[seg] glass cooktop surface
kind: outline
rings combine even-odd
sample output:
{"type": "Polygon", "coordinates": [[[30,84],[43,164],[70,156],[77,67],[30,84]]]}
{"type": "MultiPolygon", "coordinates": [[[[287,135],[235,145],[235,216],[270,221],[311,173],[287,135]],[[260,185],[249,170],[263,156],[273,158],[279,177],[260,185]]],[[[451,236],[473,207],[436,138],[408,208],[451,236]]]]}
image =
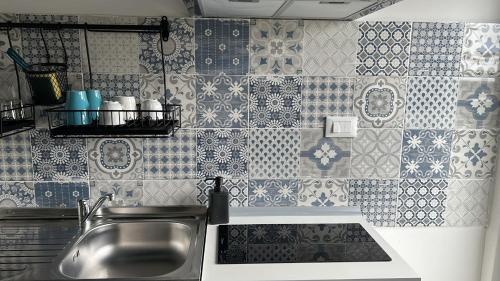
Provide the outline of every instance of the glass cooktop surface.
{"type": "Polygon", "coordinates": [[[286,263],[349,262],[386,262],[391,260],[387,253],[380,247],[366,230],[359,224],[255,224],[253,225],[218,225],[218,264],[225,264],[286,263]]]}

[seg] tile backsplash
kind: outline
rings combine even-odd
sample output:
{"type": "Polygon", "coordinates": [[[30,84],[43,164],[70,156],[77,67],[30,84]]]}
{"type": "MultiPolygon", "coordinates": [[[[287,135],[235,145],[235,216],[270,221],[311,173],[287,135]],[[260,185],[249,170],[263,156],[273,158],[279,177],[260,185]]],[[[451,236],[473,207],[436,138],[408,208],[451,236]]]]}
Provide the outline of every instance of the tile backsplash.
{"type": "MultiPolygon", "coordinates": [[[[137,100],[156,98],[183,105],[183,127],[173,139],[50,139],[41,115],[37,130],[0,139],[0,207],[74,207],[77,198],[96,197],[109,192],[116,193],[115,205],[205,204],[210,186],[202,180],[216,175],[226,176],[231,206],[265,207],[270,206],[296,206],[313,207],[360,206],[365,217],[376,226],[466,226],[487,224],[490,197],[493,191],[500,119],[500,24],[383,22],[346,22],[306,20],[201,19],[171,19],[171,39],[164,44],[167,90],[163,85],[159,36],[151,34],[127,34],[89,33],[89,51],[94,73],[91,83],[108,99],[116,95],[136,96],[137,100]],[[359,129],[357,138],[324,138],[324,118],[329,115],[358,116],[359,129]]],[[[83,32],[62,31],[69,57],[72,88],[90,87],[83,32]]],[[[159,18],[79,16],[17,15],[1,14],[1,21],[76,22],[137,24],[156,24],[159,18]]],[[[45,57],[38,30],[25,29],[11,31],[14,47],[31,63],[43,61],[45,57]]],[[[7,46],[5,33],[0,33],[0,92],[7,99],[16,87],[12,64],[5,53],[7,46]]],[[[56,33],[44,30],[52,58],[62,61],[63,53],[56,33]]]]}

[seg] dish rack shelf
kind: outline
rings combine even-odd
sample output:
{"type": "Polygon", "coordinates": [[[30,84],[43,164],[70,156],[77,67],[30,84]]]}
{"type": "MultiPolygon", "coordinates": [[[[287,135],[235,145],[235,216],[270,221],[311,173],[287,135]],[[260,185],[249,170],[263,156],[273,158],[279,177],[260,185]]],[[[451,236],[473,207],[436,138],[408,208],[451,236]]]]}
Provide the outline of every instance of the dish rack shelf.
{"type": "Polygon", "coordinates": [[[12,135],[35,128],[35,107],[31,103],[26,105],[18,105],[11,108],[5,109],[0,110],[0,138],[6,137],[12,135]]]}
{"type": "Polygon", "coordinates": [[[163,106],[162,110],[68,110],[63,107],[50,108],[46,110],[48,120],[50,135],[55,138],[86,138],[119,137],[144,138],[153,137],[170,137],[175,136],[176,131],[181,128],[181,105],[175,104],[168,104],[163,106]],[[82,120],[78,123],[86,125],[74,125],[70,124],[69,120],[75,120],[75,117],[82,120]]]}

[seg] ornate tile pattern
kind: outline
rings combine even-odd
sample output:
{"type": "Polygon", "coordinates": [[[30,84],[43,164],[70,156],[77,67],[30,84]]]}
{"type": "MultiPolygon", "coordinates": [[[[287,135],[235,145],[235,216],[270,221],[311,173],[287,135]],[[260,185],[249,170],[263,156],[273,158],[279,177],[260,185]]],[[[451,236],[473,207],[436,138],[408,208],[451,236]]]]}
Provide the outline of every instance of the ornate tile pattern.
{"type": "Polygon", "coordinates": [[[349,177],[351,154],[351,139],[347,138],[327,138],[323,137],[324,133],[323,129],[303,129],[301,132],[301,148],[300,157],[301,177],[331,177],[338,178],[349,177]]]}
{"type": "Polygon", "coordinates": [[[399,178],[401,150],[402,132],[398,129],[362,129],[358,131],[358,136],[353,139],[352,148],[351,171],[351,176],[355,178],[399,178]]]}
{"type": "Polygon", "coordinates": [[[244,128],[248,126],[248,80],[246,76],[227,76],[223,74],[216,76],[197,76],[196,89],[196,101],[197,127],[208,128],[244,128]]]}
{"type": "Polygon", "coordinates": [[[362,213],[368,221],[376,226],[394,226],[396,218],[397,200],[398,180],[352,179],[349,182],[349,206],[356,206],[360,207],[362,213]]]}
{"type": "MultiPolygon", "coordinates": [[[[110,100],[114,96],[134,96],[138,102],[139,101],[140,95],[140,83],[138,74],[93,74],[92,81],[93,79],[93,88],[100,89],[103,99],[110,100]]],[[[88,74],[84,74],[84,84],[85,88],[90,88],[90,78],[88,74]]]]}
{"type": "Polygon", "coordinates": [[[304,79],[302,93],[302,127],[312,127],[317,128],[325,126],[325,120],[327,116],[336,115],[352,115],[353,111],[353,102],[354,82],[354,78],[339,78],[320,76],[313,77],[307,75],[304,79]]]}
{"type": "MultiPolygon", "coordinates": [[[[224,187],[228,190],[229,194],[229,205],[232,207],[248,207],[248,181],[245,179],[230,179],[224,181],[224,187]]],[[[214,189],[213,182],[205,182],[204,180],[200,180],[197,184],[197,199],[199,204],[208,205],[209,192],[214,189]]]]}
{"type": "Polygon", "coordinates": [[[460,75],[460,67],[461,55],[464,27],[464,23],[435,23],[415,22],[413,24],[411,45],[410,66],[409,75],[414,76],[452,76],[456,77],[460,75]]]}
{"type": "Polygon", "coordinates": [[[141,101],[148,99],[157,99],[164,104],[166,98],[167,103],[176,104],[182,104],[182,109],[181,113],[182,121],[182,127],[187,128],[194,127],[196,123],[196,79],[194,76],[186,75],[167,75],[167,90],[164,92],[163,77],[159,74],[144,74],[140,76],[140,97],[141,101]]]}
{"type": "MultiPolygon", "coordinates": [[[[195,31],[193,19],[175,19],[169,21],[170,25],[169,28],[170,32],[168,41],[163,43],[163,50],[166,73],[190,74],[195,72],[194,43],[194,35],[195,31]]],[[[142,73],[162,74],[160,35],[149,33],[139,33],[139,54],[140,68],[142,73]]],[[[143,25],[159,24],[162,18],[155,18],[147,17],[142,20],[143,25]]]]}
{"type": "MultiPolygon", "coordinates": [[[[14,65],[11,59],[6,53],[9,47],[8,38],[6,32],[2,31],[0,34],[0,72],[9,71],[14,71],[14,65]]],[[[13,29],[9,31],[11,39],[13,49],[21,55],[22,55],[21,29],[13,29]]],[[[8,14],[0,13],[0,22],[18,22],[18,17],[14,14],[8,14]]]]}
{"type": "Polygon", "coordinates": [[[90,178],[92,180],[136,180],[143,179],[144,175],[143,160],[143,143],[141,139],[124,139],[126,138],[114,139],[103,138],[99,139],[88,139],[89,153],[88,151],[90,178]]]}
{"type": "Polygon", "coordinates": [[[446,226],[473,226],[478,225],[485,226],[488,224],[489,212],[489,200],[494,188],[494,179],[489,179],[485,180],[450,180],[448,190],[446,209],[444,217],[446,226]]]}
{"type": "Polygon", "coordinates": [[[400,183],[400,187],[398,191],[398,215],[397,220],[398,226],[441,226],[444,222],[444,216],[447,194],[448,181],[443,179],[403,179],[400,183]]]}
{"type": "MultiPolygon", "coordinates": [[[[31,64],[47,62],[45,49],[41,37],[39,29],[23,29],[22,33],[22,54],[24,59],[31,64]]],[[[82,69],[81,64],[80,51],[79,30],[62,30],[61,35],[64,41],[68,62],[68,72],[81,72],[82,69]]],[[[44,31],[43,34],[46,41],[48,50],[51,57],[51,62],[64,62],[64,52],[57,31],[44,31]]],[[[78,16],[47,15],[30,15],[23,14],[19,15],[19,22],[64,23],[78,23],[78,16]]]]}
{"type": "Polygon", "coordinates": [[[196,205],[198,192],[196,187],[198,180],[170,180],[168,181],[144,181],[144,190],[143,203],[144,205],[155,206],[178,205],[196,205]]]}
{"type": "Polygon", "coordinates": [[[289,127],[300,128],[301,95],[302,81],[301,77],[277,77],[258,77],[252,76],[250,79],[250,92],[249,101],[250,127],[256,128],[291,128],[289,127]]]}
{"type": "Polygon", "coordinates": [[[87,152],[86,144],[84,139],[72,138],[62,139],[64,138],[51,138],[48,130],[44,129],[40,130],[31,130],[32,155],[34,178],[35,181],[66,181],[83,180],[88,179],[87,152]]]}
{"type": "Polygon", "coordinates": [[[181,129],[176,132],[175,137],[167,138],[151,138],[144,140],[144,173],[145,179],[188,179],[196,177],[196,131],[181,129]]]}
{"type": "Polygon", "coordinates": [[[32,182],[5,182],[0,184],[0,207],[4,208],[25,207],[37,207],[35,200],[35,195],[34,186],[32,182]]]}
{"type": "Polygon", "coordinates": [[[305,75],[316,75],[348,77],[355,74],[356,51],[359,37],[358,22],[348,22],[321,20],[306,20],[304,23],[304,37],[303,41],[304,47],[303,55],[304,59],[303,66],[305,75]]]}
{"type": "Polygon", "coordinates": [[[457,107],[456,127],[461,128],[500,128],[500,79],[491,80],[478,78],[478,79],[469,78],[460,81],[460,90],[458,98],[457,107]]]}
{"type": "Polygon", "coordinates": [[[465,28],[464,43],[462,52],[461,69],[463,76],[470,76],[489,77],[500,76],[500,24],[496,23],[492,24],[482,23],[466,23],[465,28]]]}
{"type": "Polygon", "coordinates": [[[405,130],[403,133],[403,141],[401,163],[401,178],[447,178],[450,165],[450,158],[452,135],[452,131],[446,130],[405,130]]]}
{"type": "Polygon", "coordinates": [[[356,69],[358,75],[377,76],[375,75],[392,76],[406,76],[409,63],[411,25],[409,22],[364,22],[359,25],[360,37],[358,43],[358,49],[357,58],[359,62],[356,69]]]}
{"type": "Polygon", "coordinates": [[[0,139],[0,180],[11,181],[31,181],[33,178],[32,159],[31,150],[31,141],[29,131],[17,134],[0,139]]]}
{"type": "Polygon", "coordinates": [[[248,193],[249,199],[249,206],[255,207],[288,206],[297,206],[297,199],[300,182],[299,180],[279,180],[276,179],[272,180],[250,180],[248,193]]]}
{"type": "Polygon", "coordinates": [[[63,183],[57,182],[39,182],[34,184],[36,204],[40,207],[45,208],[77,208],[77,201],[81,199],[89,199],[89,188],[87,182],[73,182],[69,183],[67,182],[63,183]]]}
{"type": "Polygon", "coordinates": [[[201,130],[197,131],[197,156],[196,156],[198,176],[202,178],[218,176],[229,177],[246,177],[248,174],[248,130],[241,130],[215,129],[213,130],[201,130]]]}
{"type": "Polygon", "coordinates": [[[458,89],[458,79],[449,77],[409,77],[408,92],[406,104],[406,115],[405,128],[434,129],[446,129],[453,128],[455,118],[458,89]]]}
{"type": "Polygon", "coordinates": [[[348,180],[344,179],[302,179],[298,194],[298,206],[315,207],[323,207],[348,206],[348,199],[349,185],[348,180]]]}
{"type": "Polygon", "coordinates": [[[255,129],[250,131],[249,146],[250,153],[249,174],[251,179],[293,179],[299,177],[300,161],[300,131],[295,129],[285,129],[281,130],[265,129],[255,129]]]}
{"type": "Polygon", "coordinates": [[[108,207],[113,206],[138,206],[142,205],[143,191],[143,181],[90,181],[91,198],[94,203],[100,197],[110,193],[115,195],[114,201],[107,201],[106,204],[108,207]]]}
{"type": "Polygon", "coordinates": [[[290,75],[302,73],[302,53],[303,49],[302,42],[304,35],[304,22],[301,20],[270,20],[264,19],[260,20],[252,19],[250,25],[250,73],[255,74],[281,74],[290,75]]]}
{"type": "Polygon", "coordinates": [[[229,75],[246,75],[248,72],[248,65],[249,53],[248,49],[249,39],[249,24],[248,20],[234,20],[212,19],[195,19],[196,46],[195,57],[196,72],[199,74],[209,74],[216,75],[223,72],[229,75]]]}
{"type": "Polygon", "coordinates": [[[403,127],[404,115],[404,107],[406,95],[406,78],[396,77],[364,77],[356,79],[354,99],[354,112],[359,118],[359,126],[363,128],[379,128],[383,127],[394,128],[399,128],[403,127]]]}
{"type": "Polygon", "coordinates": [[[460,179],[481,179],[494,177],[496,163],[497,141],[498,131],[480,130],[459,130],[454,132],[453,138],[451,159],[450,166],[450,177],[460,179]]]}

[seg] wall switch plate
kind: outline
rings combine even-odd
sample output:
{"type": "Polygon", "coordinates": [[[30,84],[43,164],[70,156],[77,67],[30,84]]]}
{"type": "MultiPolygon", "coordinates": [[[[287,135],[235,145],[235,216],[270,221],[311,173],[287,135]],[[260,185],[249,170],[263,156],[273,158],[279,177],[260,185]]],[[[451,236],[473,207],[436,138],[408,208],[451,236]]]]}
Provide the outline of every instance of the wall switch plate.
{"type": "Polygon", "coordinates": [[[326,119],[325,133],[325,137],[350,137],[352,138],[357,136],[357,124],[358,120],[356,116],[327,116],[326,119]]]}

